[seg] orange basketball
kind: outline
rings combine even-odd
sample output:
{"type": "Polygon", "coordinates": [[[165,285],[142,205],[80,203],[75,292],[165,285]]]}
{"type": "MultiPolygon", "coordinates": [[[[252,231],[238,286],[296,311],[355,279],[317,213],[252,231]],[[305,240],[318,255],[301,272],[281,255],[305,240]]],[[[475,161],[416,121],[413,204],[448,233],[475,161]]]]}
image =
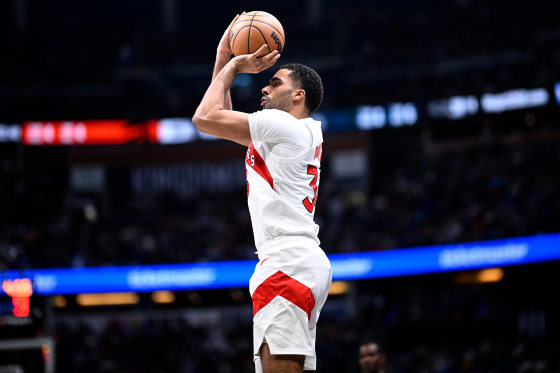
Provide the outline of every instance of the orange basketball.
{"type": "Polygon", "coordinates": [[[230,46],[234,55],[251,54],[260,48],[263,44],[267,44],[268,48],[261,56],[277,50],[281,53],[284,48],[285,42],[285,36],[283,28],[280,22],[272,15],[263,11],[252,11],[240,15],[236,22],[232,25],[229,40],[230,46]]]}

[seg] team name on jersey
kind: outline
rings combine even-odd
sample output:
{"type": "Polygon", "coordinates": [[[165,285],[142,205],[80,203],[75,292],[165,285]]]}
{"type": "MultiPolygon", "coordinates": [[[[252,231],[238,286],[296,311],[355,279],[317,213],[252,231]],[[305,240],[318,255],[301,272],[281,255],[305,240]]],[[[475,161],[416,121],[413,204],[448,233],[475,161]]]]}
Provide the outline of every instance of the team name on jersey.
{"type": "Polygon", "coordinates": [[[316,147],[314,155],[314,160],[317,159],[318,159],[319,162],[321,162],[322,154],[322,144],[320,144],[320,145],[316,147]]]}
{"type": "Polygon", "coordinates": [[[255,170],[261,177],[267,181],[271,188],[273,188],[274,184],[273,178],[269,171],[267,166],[265,162],[261,156],[255,148],[252,142],[249,145],[246,155],[246,164],[255,170]]]}

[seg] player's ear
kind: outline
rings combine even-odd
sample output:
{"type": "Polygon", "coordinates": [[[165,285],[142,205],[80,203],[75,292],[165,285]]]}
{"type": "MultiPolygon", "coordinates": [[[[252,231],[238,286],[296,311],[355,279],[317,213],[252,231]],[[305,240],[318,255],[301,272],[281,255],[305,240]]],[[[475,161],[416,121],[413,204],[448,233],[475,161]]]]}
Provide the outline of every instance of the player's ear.
{"type": "Polygon", "coordinates": [[[295,89],[292,95],[294,100],[299,102],[305,99],[305,90],[301,89],[295,89]]]}

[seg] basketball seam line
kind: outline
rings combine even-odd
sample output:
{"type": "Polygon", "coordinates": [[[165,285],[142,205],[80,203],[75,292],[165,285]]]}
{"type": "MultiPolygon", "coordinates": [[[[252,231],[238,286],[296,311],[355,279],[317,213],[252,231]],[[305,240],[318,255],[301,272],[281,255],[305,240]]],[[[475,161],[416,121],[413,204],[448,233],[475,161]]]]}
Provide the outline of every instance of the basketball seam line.
{"type": "Polygon", "coordinates": [[[240,29],[239,29],[235,35],[235,38],[234,38],[232,46],[231,45],[232,51],[235,50],[235,43],[237,38],[241,31],[245,28],[249,27],[251,26],[244,26],[240,29]]]}
{"type": "MultiPolygon", "coordinates": [[[[247,20],[249,19],[245,20],[238,21],[239,23],[246,22],[251,22],[251,27],[253,22],[258,22],[263,23],[267,25],[276,31],[279,35],[280,36],[284,35],[283,34],[280,30],[276,28],[272,25],[264,21],[258,20],[247,20]]],[[[286,38],[282,37],[284,43],[285,40],[285,39],[286,38]]]]}
{"type": "Polygon", "coordinates": [[[247,46],[248,44],[248,54],[250,54],[250,37],[253,21],[255,17],[258,12],[258,11],[254,13],[249,26],[248,41],[247,46]]]}
{"type": "Polygon", "coordinates": [[[268,50],[269,50],[269,53],[271,53],[271,50],[267,40],[265,36],[260,29],[255,27],[259,32],[261,35],[263,39],[263,40],[267,46],[268,50]]]}

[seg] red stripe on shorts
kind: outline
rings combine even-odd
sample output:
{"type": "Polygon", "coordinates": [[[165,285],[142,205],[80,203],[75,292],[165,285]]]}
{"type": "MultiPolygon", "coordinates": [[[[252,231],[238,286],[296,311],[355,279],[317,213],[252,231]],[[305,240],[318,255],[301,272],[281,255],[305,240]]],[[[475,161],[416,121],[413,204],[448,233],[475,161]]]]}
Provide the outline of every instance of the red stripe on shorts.
{"type": "Polygon", "coordinates": [[[267,305],[277,296],[281,296],[297,306],[307,313],[309,320],[315,304],[315,300],[310,288],[282,272],[278,271],[267,279],[257,287],[252,297],[253,307],[253,314],[254,316],[263,308],[267,305]]]}
{"type": "Polygon", "coordinates": [[[249,145],[249,155],[246,159],[246,163],[251,167],[262,177],[267,181],[273,189],[273,179],[269,171],[265,162],[255,148],[252,142],[249,145]]]}

